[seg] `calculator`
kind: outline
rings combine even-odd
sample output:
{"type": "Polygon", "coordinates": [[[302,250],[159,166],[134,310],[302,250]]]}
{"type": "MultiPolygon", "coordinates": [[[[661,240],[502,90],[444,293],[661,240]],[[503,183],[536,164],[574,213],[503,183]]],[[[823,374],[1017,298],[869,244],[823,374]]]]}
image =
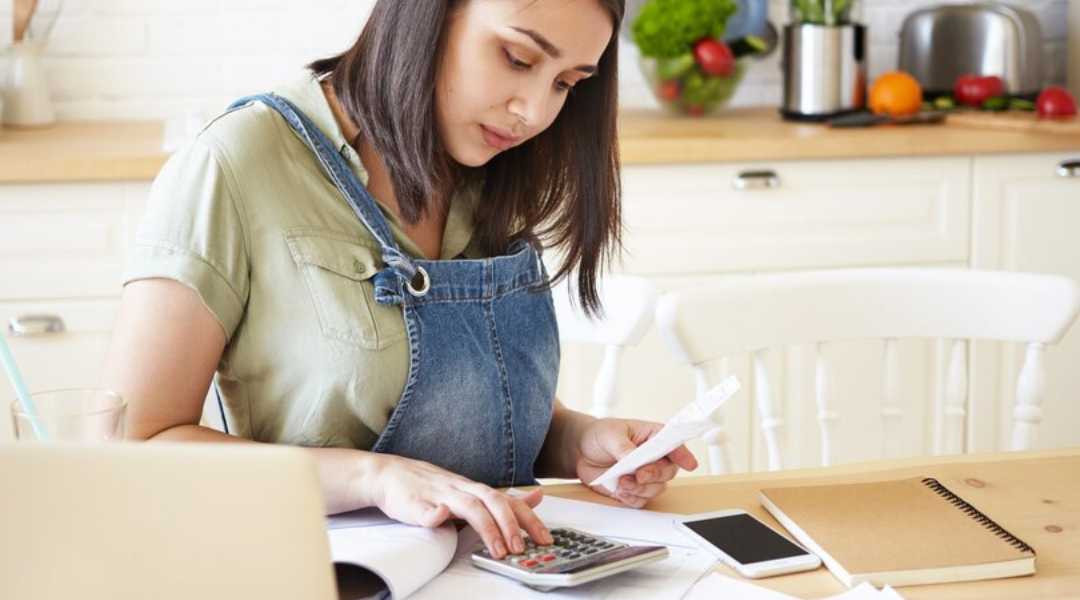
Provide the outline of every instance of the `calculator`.
{"type": "Polygon", "coordinates": [[[588,534],[575,529],[564,527],[549,530],[555,542],[549,546],[540,545],[525,537],[526,550],[521,554],[510,554],[499,560],[493,559],[481,543],[471,555],[473,565],[511,578],[544,592],[559,587],[575,586],[667,558],[669,550],[664,546],[632,545],[588,534]]]}

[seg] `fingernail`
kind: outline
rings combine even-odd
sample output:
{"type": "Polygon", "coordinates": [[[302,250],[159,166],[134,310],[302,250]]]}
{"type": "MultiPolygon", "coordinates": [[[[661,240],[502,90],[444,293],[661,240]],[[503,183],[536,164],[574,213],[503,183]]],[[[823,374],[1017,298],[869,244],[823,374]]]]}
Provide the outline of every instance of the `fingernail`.
{"type": "Polygon", "coordinates": [[[550,532],[544,529],[542,537],[544,538],[546,545],[550,545],[554,543],[554,539],[550,532]]]}
{"type": "Polygon", "coordinates": [[[501,539],[497,539],[494,543],[494,553],[495,558],[501,558],[507,554],[507,551],[505,545],[501,539]]]}
{"type": "Polygon", "coordinates": [[[520,536],[514,536],[511,541],[511,545],[513,553],[520,554],[524,552],[525,548],[524,542],[520,536]]]}

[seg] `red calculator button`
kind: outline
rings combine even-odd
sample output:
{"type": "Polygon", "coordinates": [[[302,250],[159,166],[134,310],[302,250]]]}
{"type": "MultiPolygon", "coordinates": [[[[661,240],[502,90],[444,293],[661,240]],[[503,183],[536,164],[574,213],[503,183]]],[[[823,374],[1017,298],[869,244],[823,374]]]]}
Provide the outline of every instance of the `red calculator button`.
{"type": "Polygon", "coordinates": [[[524,567],[533,567],[538,565],[540,563],[536,560],[532,559],[528,559],[520,562],[519,564],[524,567]]]}
{"type": "Polygon", "coordinates": [[[550,562],[556,560],[556,556],[552,554],[546,554],[538,558],[542,562],[550,562]]]}

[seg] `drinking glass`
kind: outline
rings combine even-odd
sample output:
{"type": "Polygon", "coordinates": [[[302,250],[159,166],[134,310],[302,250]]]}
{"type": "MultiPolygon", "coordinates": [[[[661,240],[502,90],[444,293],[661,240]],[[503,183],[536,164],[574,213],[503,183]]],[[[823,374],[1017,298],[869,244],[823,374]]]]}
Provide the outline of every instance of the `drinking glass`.
{"type": "Polygon", "coordinates": [[[15,436],[18,441],[33,442],[71,442],[94,443],[123,441],[125,433],[126,401],[115,391],[96,389],[64,389],[31,394],[33,409],[29,410],[19,402],[15,402],[10,406],[15,436]]]}

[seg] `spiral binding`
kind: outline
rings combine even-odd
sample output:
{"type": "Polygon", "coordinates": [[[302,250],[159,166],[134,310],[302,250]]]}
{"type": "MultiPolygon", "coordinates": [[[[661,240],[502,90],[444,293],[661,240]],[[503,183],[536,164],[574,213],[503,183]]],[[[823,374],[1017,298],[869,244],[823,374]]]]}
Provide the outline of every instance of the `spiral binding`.
{"type": "Polygon", "coordinates": [[[1029,545],[1002,527],[976,508],[958,496],[934,478],[925,478],[921,481],[933,491],[946,499],[955,506],[977,521],[987,529],[1014,547],[1024,552],[1035,554],[1035,550],[1029,545]]]}

